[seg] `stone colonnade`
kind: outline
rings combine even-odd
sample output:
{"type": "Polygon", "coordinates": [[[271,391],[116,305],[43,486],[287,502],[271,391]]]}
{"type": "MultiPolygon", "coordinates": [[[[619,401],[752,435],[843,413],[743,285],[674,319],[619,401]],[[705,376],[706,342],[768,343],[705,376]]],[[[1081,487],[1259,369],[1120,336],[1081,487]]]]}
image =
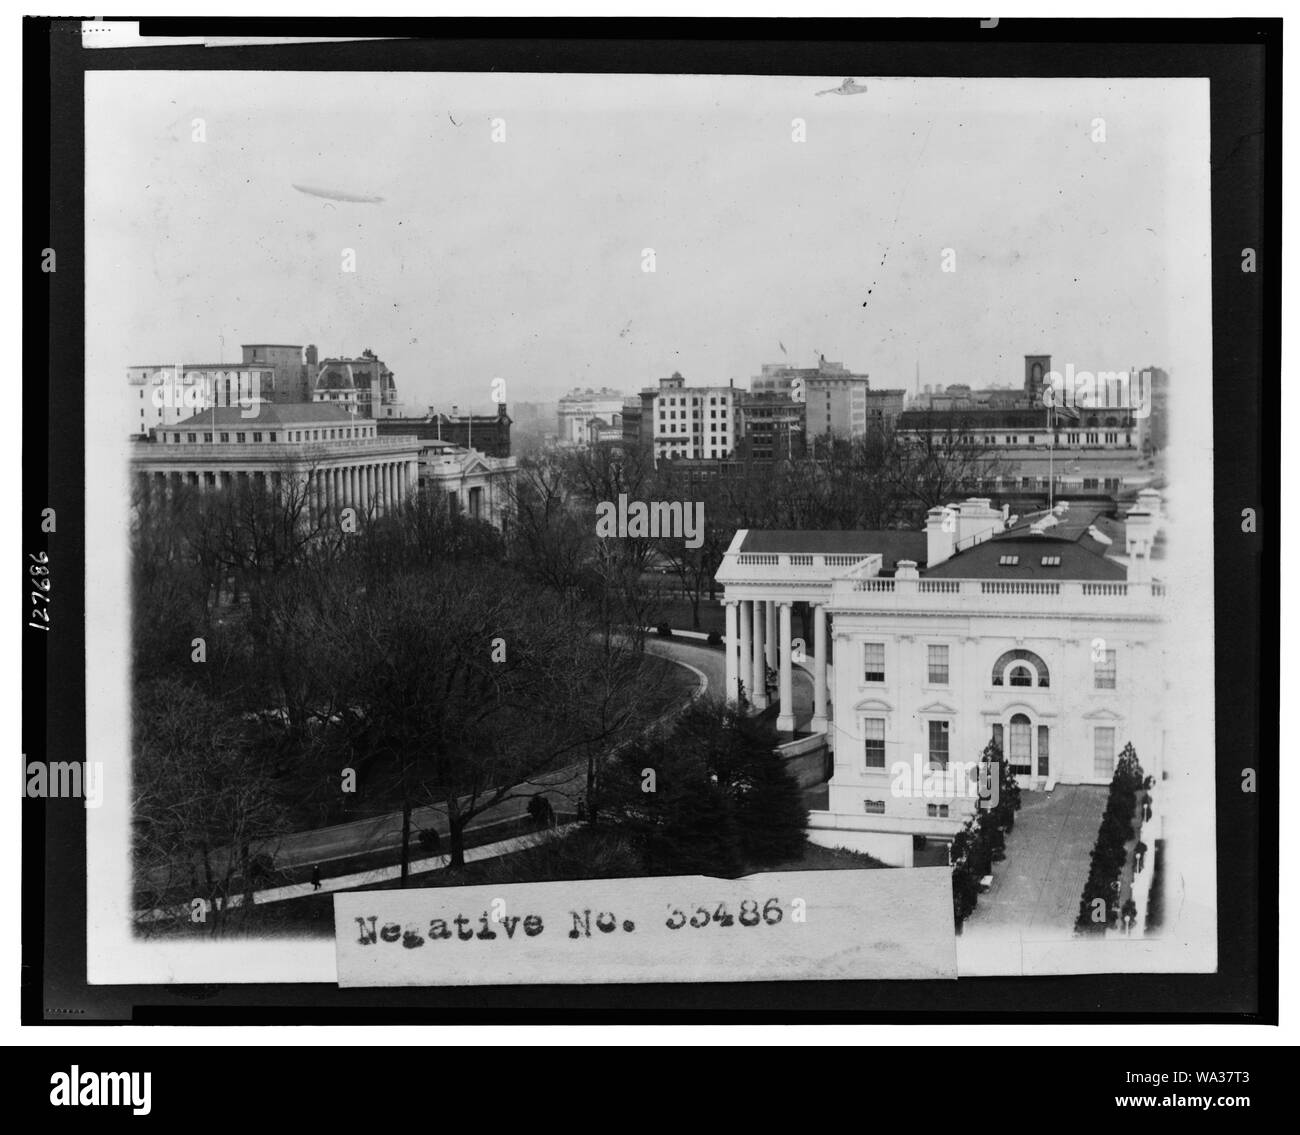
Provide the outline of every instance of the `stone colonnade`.
{"type": "MultiPolygon", "coordinates": [[[[793,731],[795,724],[793,701],[793,662],[791,629],[793,600],[724,600],[726,623],[724,648],[726,656],[726,699],[735,704],[741,685],[754,708],[762,710],[768,706],[765,677],[768,669],[777,671],[779,708],[776,726],[779,731],[793,731]]],[[[813,602],[814,634],[813,652],[814,710],[810,728],[813,733],[827,730],[827,624],[824,604],[813,602]]]]}
{"type": "Polygon", "coordinates": [[[418,461],[413,458],[322,465],[296,473],[279,470],[142,470],[147,486],[170,494],[183,486],[191,486],[201,493],[210,489],[260,485],[282,495],[287,480],[296,477],[305,490],[313,514],[335,513],[346,506],[365,512],[373,508],[382,514],[395,507],[415,491],[418,484],[418,461]]]}

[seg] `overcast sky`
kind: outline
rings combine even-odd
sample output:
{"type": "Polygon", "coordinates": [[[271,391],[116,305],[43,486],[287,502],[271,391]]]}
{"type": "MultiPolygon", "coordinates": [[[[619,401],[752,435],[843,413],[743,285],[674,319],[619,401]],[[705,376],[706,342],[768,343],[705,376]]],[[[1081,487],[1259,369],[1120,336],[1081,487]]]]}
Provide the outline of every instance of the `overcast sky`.
{"type": "Polygon", "coordinates": [[[396,371],[399,394],[414,406],[489,406],[491,378],[505,377],[510,401],[553,399],[574,386],[611,386],[630,393],[678,369],[692,382],[747,384],[765,361],[812,365],[818,352],[871,375],[873,387],[912,387],[919,362],[922,383],[1020,384],[1024,353],[1043,353],[1086,370],[1185,364],[1188,344],[1205,342],[1209,228],[1207,86],[1203,80],[1048,80],[860,79],[866,94],[816,96],[844,78],[228,72],[93,72],[86,77],[88,375],[124,377],[128,364],[238,359],[240,342],[317,343],[322,356],[372,349],[396,371]],[[380,204],[330,201],[294,190],[294,183],[384,199],[380,204]],[[656,272],[641,271],[644,248],[655,249],[656,272]],[[343,249],[355,249],[356,272],[342,272],[343,249]],[[793,119],[805,120],[807,141],[792,142],[793,119]],[[945,248],[956,252],[956,273],[941,271],[945,248]],[[505,120],[505,142],[492,142],[492,120],[505,120]],[[1104,119],[1105,142],[1092,140],[1096,118],[1104,119]],[[202,119],[206,142],[193,141],[194,119],[202,119]]]}

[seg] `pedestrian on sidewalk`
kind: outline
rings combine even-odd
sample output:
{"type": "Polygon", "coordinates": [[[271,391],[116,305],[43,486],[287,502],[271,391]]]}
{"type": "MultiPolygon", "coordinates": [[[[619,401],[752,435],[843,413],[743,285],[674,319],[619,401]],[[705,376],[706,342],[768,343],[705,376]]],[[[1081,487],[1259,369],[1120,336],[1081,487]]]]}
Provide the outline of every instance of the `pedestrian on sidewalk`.
{"type": "Polygon", "coordinates": [[[313,866],[311,877],[311,882],[314,890],[320,890],[322,883],[321,867],[318,864],[313,866]]]}
{"type": "Polygon", "coordinates": [[[554,810],[546,796],[542,794],[537,794],[532,797],[529,803],[527,811],[534,824],[540,828],[548,828],[554,825],[554,810]]]}

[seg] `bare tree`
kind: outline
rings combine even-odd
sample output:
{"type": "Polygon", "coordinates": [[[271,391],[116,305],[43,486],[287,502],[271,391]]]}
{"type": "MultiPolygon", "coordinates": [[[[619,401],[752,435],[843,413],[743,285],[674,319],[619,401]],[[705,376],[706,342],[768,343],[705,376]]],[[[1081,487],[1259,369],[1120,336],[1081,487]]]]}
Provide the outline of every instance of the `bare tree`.
{"type": "Polygon", "coordinates": [[[642,697],[636,682],[643,660],[631,647],[616,640],[605,650],[598,646],[597,623],[579,606],[524,582],[514,573],[481,565],[471,570],[443,564],[432,572],[375,584],[326,630],[328,655],[359,709],[354,737],[359,763],[372,769],[386,767],[402,802],[402,880],[408,878],[414,809],[434,803],[446,814],[452,867],[464,864],[464,837],[468,823],[505,800],[529,794],[536,779],[570,767],[578,776],[592,745],[613,745],[633,720],[642,697]]]}
{"type": "MultiPolygon", "coordinates": [[[[136,692],[132,787],[136,893],[146,910],[180,905],[213,935],[223,934],[243,920],[230,900],[242,892],[244,917],[248,913],[257,866],[257,845],[286,833],[287,813],[275,794],[269,771],[253,750],[240,719],[196,689],[175,679],[146,682],[136,692]]],[[[137,923],[146,932],[160,923],[147,916],[137,923]]]]}

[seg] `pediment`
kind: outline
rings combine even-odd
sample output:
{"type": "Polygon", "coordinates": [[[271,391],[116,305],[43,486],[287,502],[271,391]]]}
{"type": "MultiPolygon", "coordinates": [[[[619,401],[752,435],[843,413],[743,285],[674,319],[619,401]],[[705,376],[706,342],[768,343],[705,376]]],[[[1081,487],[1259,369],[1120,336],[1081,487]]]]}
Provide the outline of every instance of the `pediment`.
{"type": "Polygon", "coordinates": [[[1120,721],[1124,720],[1123,715],[1104,707],[1100,707],[1082,715],[1084,720],[1120,721]]]}

